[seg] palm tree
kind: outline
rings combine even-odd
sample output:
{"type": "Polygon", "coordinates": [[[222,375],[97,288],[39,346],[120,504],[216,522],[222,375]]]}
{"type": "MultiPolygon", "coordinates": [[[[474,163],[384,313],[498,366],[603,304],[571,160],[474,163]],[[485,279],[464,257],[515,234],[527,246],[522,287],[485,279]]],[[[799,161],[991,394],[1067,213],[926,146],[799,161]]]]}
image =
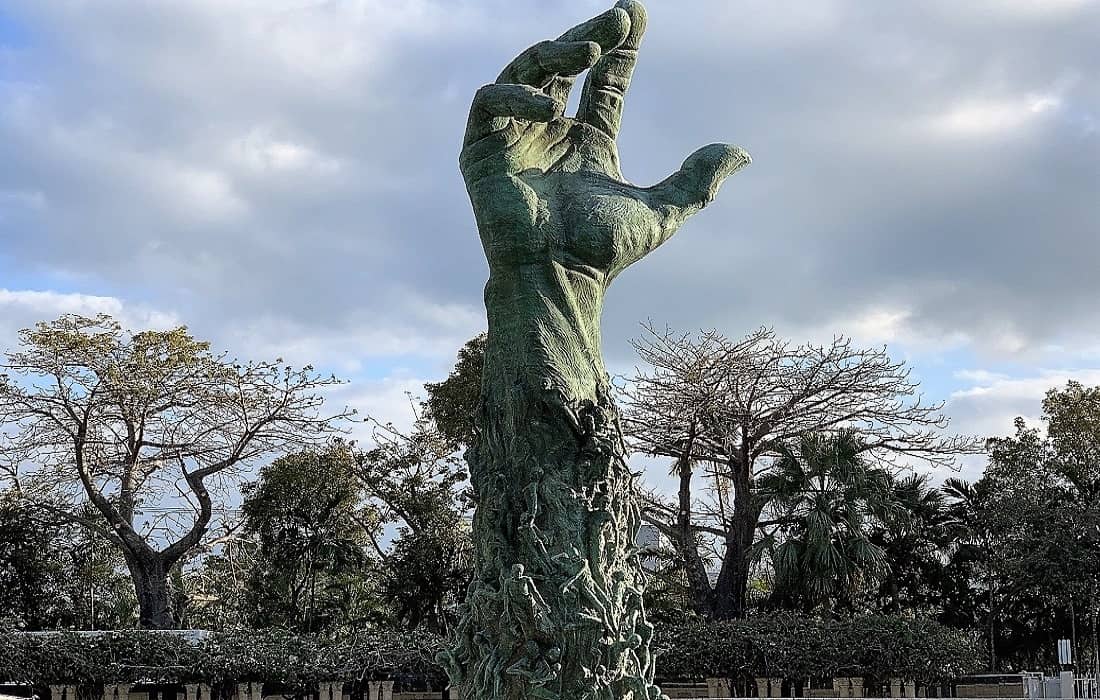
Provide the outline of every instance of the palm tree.
{"type": "Polygon", "coordinates": [[[952,553],[958,530],[955,514],[949,506],[944,492],[930,485],[930,474],[910,474],[893,480],[891,499],[899,511],[897,516],[877,523],[870,538],[884,551],[890,575],[882,579],[875,598],[876,606],[885,612],[898,612],[904,610],[922,610],[926,612],[937,612],[942,603],[942,592],[947,564],[952,553]]]}
{"type": "Polygon", "coordinates": [[[766,501],[770,519],[764,522],[766,529],[758,550],[768,554],[774,571],[773,603],[809,611],[820,608],[851,608],[856,595],[887,572],[884,551],[870,540],[868,533],[872,523],[896,517],[898,508],[891,498],[893,480],[889,472],[862,459],[864,446],[856,432],[842,431],[834,434],[807,434],[795,443],[783,445],[773,466],[758,479],[759,492],[766,501]]]}

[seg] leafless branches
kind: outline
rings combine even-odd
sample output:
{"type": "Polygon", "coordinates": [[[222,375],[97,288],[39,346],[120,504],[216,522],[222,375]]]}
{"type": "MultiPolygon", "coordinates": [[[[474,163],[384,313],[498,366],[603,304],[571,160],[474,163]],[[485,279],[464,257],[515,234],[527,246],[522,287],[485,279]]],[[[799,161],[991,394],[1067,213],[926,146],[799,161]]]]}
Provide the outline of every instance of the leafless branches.
{"type": "Polygon", "coordinates": [[[646,453],[680,458],[691,441],[691,459],[719,463],[756,459],[771,453],[778,444],[806,434],[854,429],[862,436],[866,452],[877,459],[892,462],[919,460],[938,466],[952,466],[956,456],[981,450],[981,441],[973,437],[941,434],[947,423],[942,403],[926,403],[904,363],[891,361],[884,349],[856,349],[848,338],[836,337],[829,345],[794,345],[763,328],[736,342],[712,330],[694,336],[646,327],[646,334],[634,344],[641,359],[653,369],[638,371],[625,392],[625,427],[635,447],[646,453]]]}
{"type": "Polygon", "coordinates": [[[635,450],[674,459],[671,470],[680,479],[676,505],[649,498],[645,517],[677,547],[694,587],[697,609],[725,616],[743,612],[754,543],[765,504],[756,492],[755,481],[785,445],[805,435],[855,431],[864,459],[894,469],[916,462],[951,467],[957,455],[982,451],[982,441],[974,437],[943,434],[948,422],[941,403],[927,403],[903,363],[890,360],[884,348],[860,349],[842,336],[825,345],[796,345],[777,337],[771,329],[760,329],[737,341],[712,330],[690,336],[648,326],[634,346],[647,368],[636,372],[622,392],[624,431],[635,450]],[[705,549],[718,549],[722,565],[714,588],[701,571],[705,549]],[[698,468],[707,482],[702,495],[694,479],[698,468]]]}

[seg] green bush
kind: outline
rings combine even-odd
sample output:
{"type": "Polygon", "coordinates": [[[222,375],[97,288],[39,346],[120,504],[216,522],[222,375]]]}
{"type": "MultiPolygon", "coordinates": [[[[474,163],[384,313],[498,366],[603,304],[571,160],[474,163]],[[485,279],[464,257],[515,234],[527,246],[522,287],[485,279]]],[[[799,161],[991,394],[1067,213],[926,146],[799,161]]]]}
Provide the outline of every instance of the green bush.
{"type": "Polygon", "coordinates": [[[703,621],[658,627],[658,675],[667,680],[697,680],[709,677],[743,678],[770,677],[801,679],[858,676],[880,681],[895,677],[927,682],[954,678],[982,667],[981,653],[976,635],[924,620],[915,620],[894,616],[868,616],[831,621],[790,614],[773,614],[752,617],[738,621],[714,622],[703,621]]]}
{"type": "MultiPolygon", "coordinates": [[[[157,682],[161,683],[259,681],[303,687],[319,681],[368,679],[405,675],[426,676],[442,683],[443,675],[433,659],[445,642],[438,636],[422,632],[370,633],[338,638],[296,635],[275,630],[196,634],[131,630],[99,633],[10,633],[0,638],[0,680],[34,684],[69,683],[157,682]]],[[[726,622],[697,622],[657,627],[658,676],[667,681],[689,681],[712,677],[742,678],[777,677],[796,679],[860,676],[880,681],[895,677],[927,682],[953,678],[981,667],[981,654],[975,636],[931,622],[887,616],[869,616],[836,621],[826,621],[790,614],[776,614],[726,622]]]]}
{"type": "Polygon", "coordinates": [[[179,683],[191,682],[264,681],[298,687],[321,681],[380,678],[397,674],[440,675],[432,659],[443,643],[435,635],[407,632],[398,635],[370,633],[338,639],[302,636],[276,630],[246,630],[198,635],[174,632],[128,630],[98,633],[9,633],[0,640],[0,680],[32,684],[69,683],[85,684],[122,682],[179,683]]]}

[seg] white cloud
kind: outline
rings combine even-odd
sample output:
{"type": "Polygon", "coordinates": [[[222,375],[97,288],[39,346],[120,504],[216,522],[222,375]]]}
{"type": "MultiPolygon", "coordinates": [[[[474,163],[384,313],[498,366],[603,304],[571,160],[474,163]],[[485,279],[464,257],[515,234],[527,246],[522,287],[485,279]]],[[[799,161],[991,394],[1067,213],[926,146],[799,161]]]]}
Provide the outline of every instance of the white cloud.
{"type": "Polygon", "coordinates": [[[50,321],[66,314],[76,314],[91,317],[101,313],[111,315],[125,327],[133,330],[150,329],[168,329],[182,324],[174,313],[155,309],[142,304],[129,304],[116,297],[71,293],[64,293],[47,290],[12,290],[0,288],[0,351],[13,348],[19,330],[30,327],[40,321],[50,321]]]}
{"type": "Polygon", "coordinates": [[[1010,377],[1004,374],[982,369],[961,369],[953,372],[954,377],[961,380],[976,383],[987,383],[1000,380],[1009,379],[1010,377]]]}
{"type": "Polygon", "coordinates": [[[11,207],[16,207],[39,211],[45,209],[47,204],[47,200],[45,194],[39,190],[13,189],[15,190],[0,190],[0,220],[2,220],[7,209],[11,207]]]}
{"type": "Polygon", "coordinates": [[[365,419],[371,418],[381,423],[392,423],[399,431],[408,431],[415,421],[419,402],[424,396],[424,383],[428,380],[399,373],[395,373],[379,380],[357,380],[325,393],[326,405],[329,411],[339,410],[345,406],[356,411],[356,421],[350,425],[350,437],[363,444],[371,444],[374,425],[365,419]]]}
{"type": "Polygon", "coordinates": [[[270,173],[281,174],[325,175],[335,173],[341,169],[340,159],[323,155],[305,144],[274,136],[270,128],[255,128],[245,135],[232,141],[229,148],[230,161],[253,173],[262,175],[270,173]]]}
{"type": "Polygon", "coordinates": [[[967,373],[976,383],[952,393],[947,406],[947,412],[952,418],[952,429],[982,436],[1002,436],[1014,433],[1013,420],[1020,415],[1035,427],[1040,427],[1041,405],[1042,398],[1049,389],[1064,386],[1068,380],[1076,380],[1088,385],[1100,385],[1100,368],[1082,368],[1078,369],[1040,369],[1035,375],[1011,377],[1000,373],[972,370],[967,373]]]}
{"type": "Polygon", "coordinates": [[[248,204],[235,190],[233,183],[225,174],[211,169],[161,160],[134,157],[132,161],[137,175],[143,179],[150,192],[161,201],[164,207],[183,219],[218,220],[235,218],[247,212],[248,204]]]}
{"type": "Polygon", "coordinates": [[[864,346],[899,345],[911,350],[934,350],[941,351],[964,346],[974,342],[969,334],[956,330],[946,332],[939,328],[922,325],[911,309],[894,306],[879,306],[873,305],[855,312],[837,316],[824,323],[814,325],[805,333],[816,342],[824,342],[835,335],[840,334],[850,337],[855,344],[864,346]]]}
{"type": "Polygon", "coordinates": [[[257,357],[280,357],[294,365],[311,364],[347,374],[356,374],[365,370],[365,362],[378,362],[381,358],[416,357],[449,362],[463,344],[483,328],[484,320],[479,313],[463,305],[433,303],[411,296],[393,315],[378,315],[364,311],[350,311],[338,325],[322,328],[279,315],[258,315],[251,321],[228,331],[226,341],[234,347],[246,349],[257,357]]]}
{"type": "Polygon", "coordinates": [[[1020,20],[1033,21],[1039,19],[1062,19],[1094,4],[1096,0],[971,0],[965,4],[950,3],[951,8],[957,12],[961,10],[968,13],[986,17],[998,15],[1020,20]]]}
{"type": "Polygon", "coordinates": [[[1062,105],[1062,98],[1053,94],[1031,94],[1004,98],[969,98],[951,105],[944,111],[927,119],[926,126],[933,134],[949,137],[964,137],[1001,136],[1036,123],[1045,116],[1058,111],[1062,105]]]}

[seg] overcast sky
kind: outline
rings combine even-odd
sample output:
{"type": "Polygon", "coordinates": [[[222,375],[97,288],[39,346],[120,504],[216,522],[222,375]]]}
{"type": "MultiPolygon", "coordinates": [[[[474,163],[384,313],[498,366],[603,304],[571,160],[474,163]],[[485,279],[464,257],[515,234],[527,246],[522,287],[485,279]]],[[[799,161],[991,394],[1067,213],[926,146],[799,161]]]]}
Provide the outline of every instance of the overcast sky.
{"type": "MultiPolygon", "coordinates": [[[[606,3],[484,0],[5,0],[0,6],[0,346],[10,347],[16,329],[67,312],[111,312],[133,328],[185,323],[198,335],[240,356],[308,362],[352,380],[337,398],[385,419],[406,420],[404,392],[445,375],[461,343],[484,327],[481,289],[487,273],[456,161],[470,96],[520,50],[606,8],[606,3]]],[[[1011,433],[1013,415],[1036,416],[1043,391],[1072,377],[1100,385],[1100,2],[1073,0],[811,1],[649,0],[649,28],[627,102],[620,144],[625,175],[643,185],[662,179],[700,144],[728,140],[748,149],[755,163],[726,183],[717,201],[612,287],[604,317],[605,353],[612,371],[628,371],[634,362],[628,342],[646,318],[679,329],[716,328],[736,337],[765,324],[798,341],[845,333],[909,361],[930,399],[946,400],[955,430],[982,434],[1011,433]]]]}

